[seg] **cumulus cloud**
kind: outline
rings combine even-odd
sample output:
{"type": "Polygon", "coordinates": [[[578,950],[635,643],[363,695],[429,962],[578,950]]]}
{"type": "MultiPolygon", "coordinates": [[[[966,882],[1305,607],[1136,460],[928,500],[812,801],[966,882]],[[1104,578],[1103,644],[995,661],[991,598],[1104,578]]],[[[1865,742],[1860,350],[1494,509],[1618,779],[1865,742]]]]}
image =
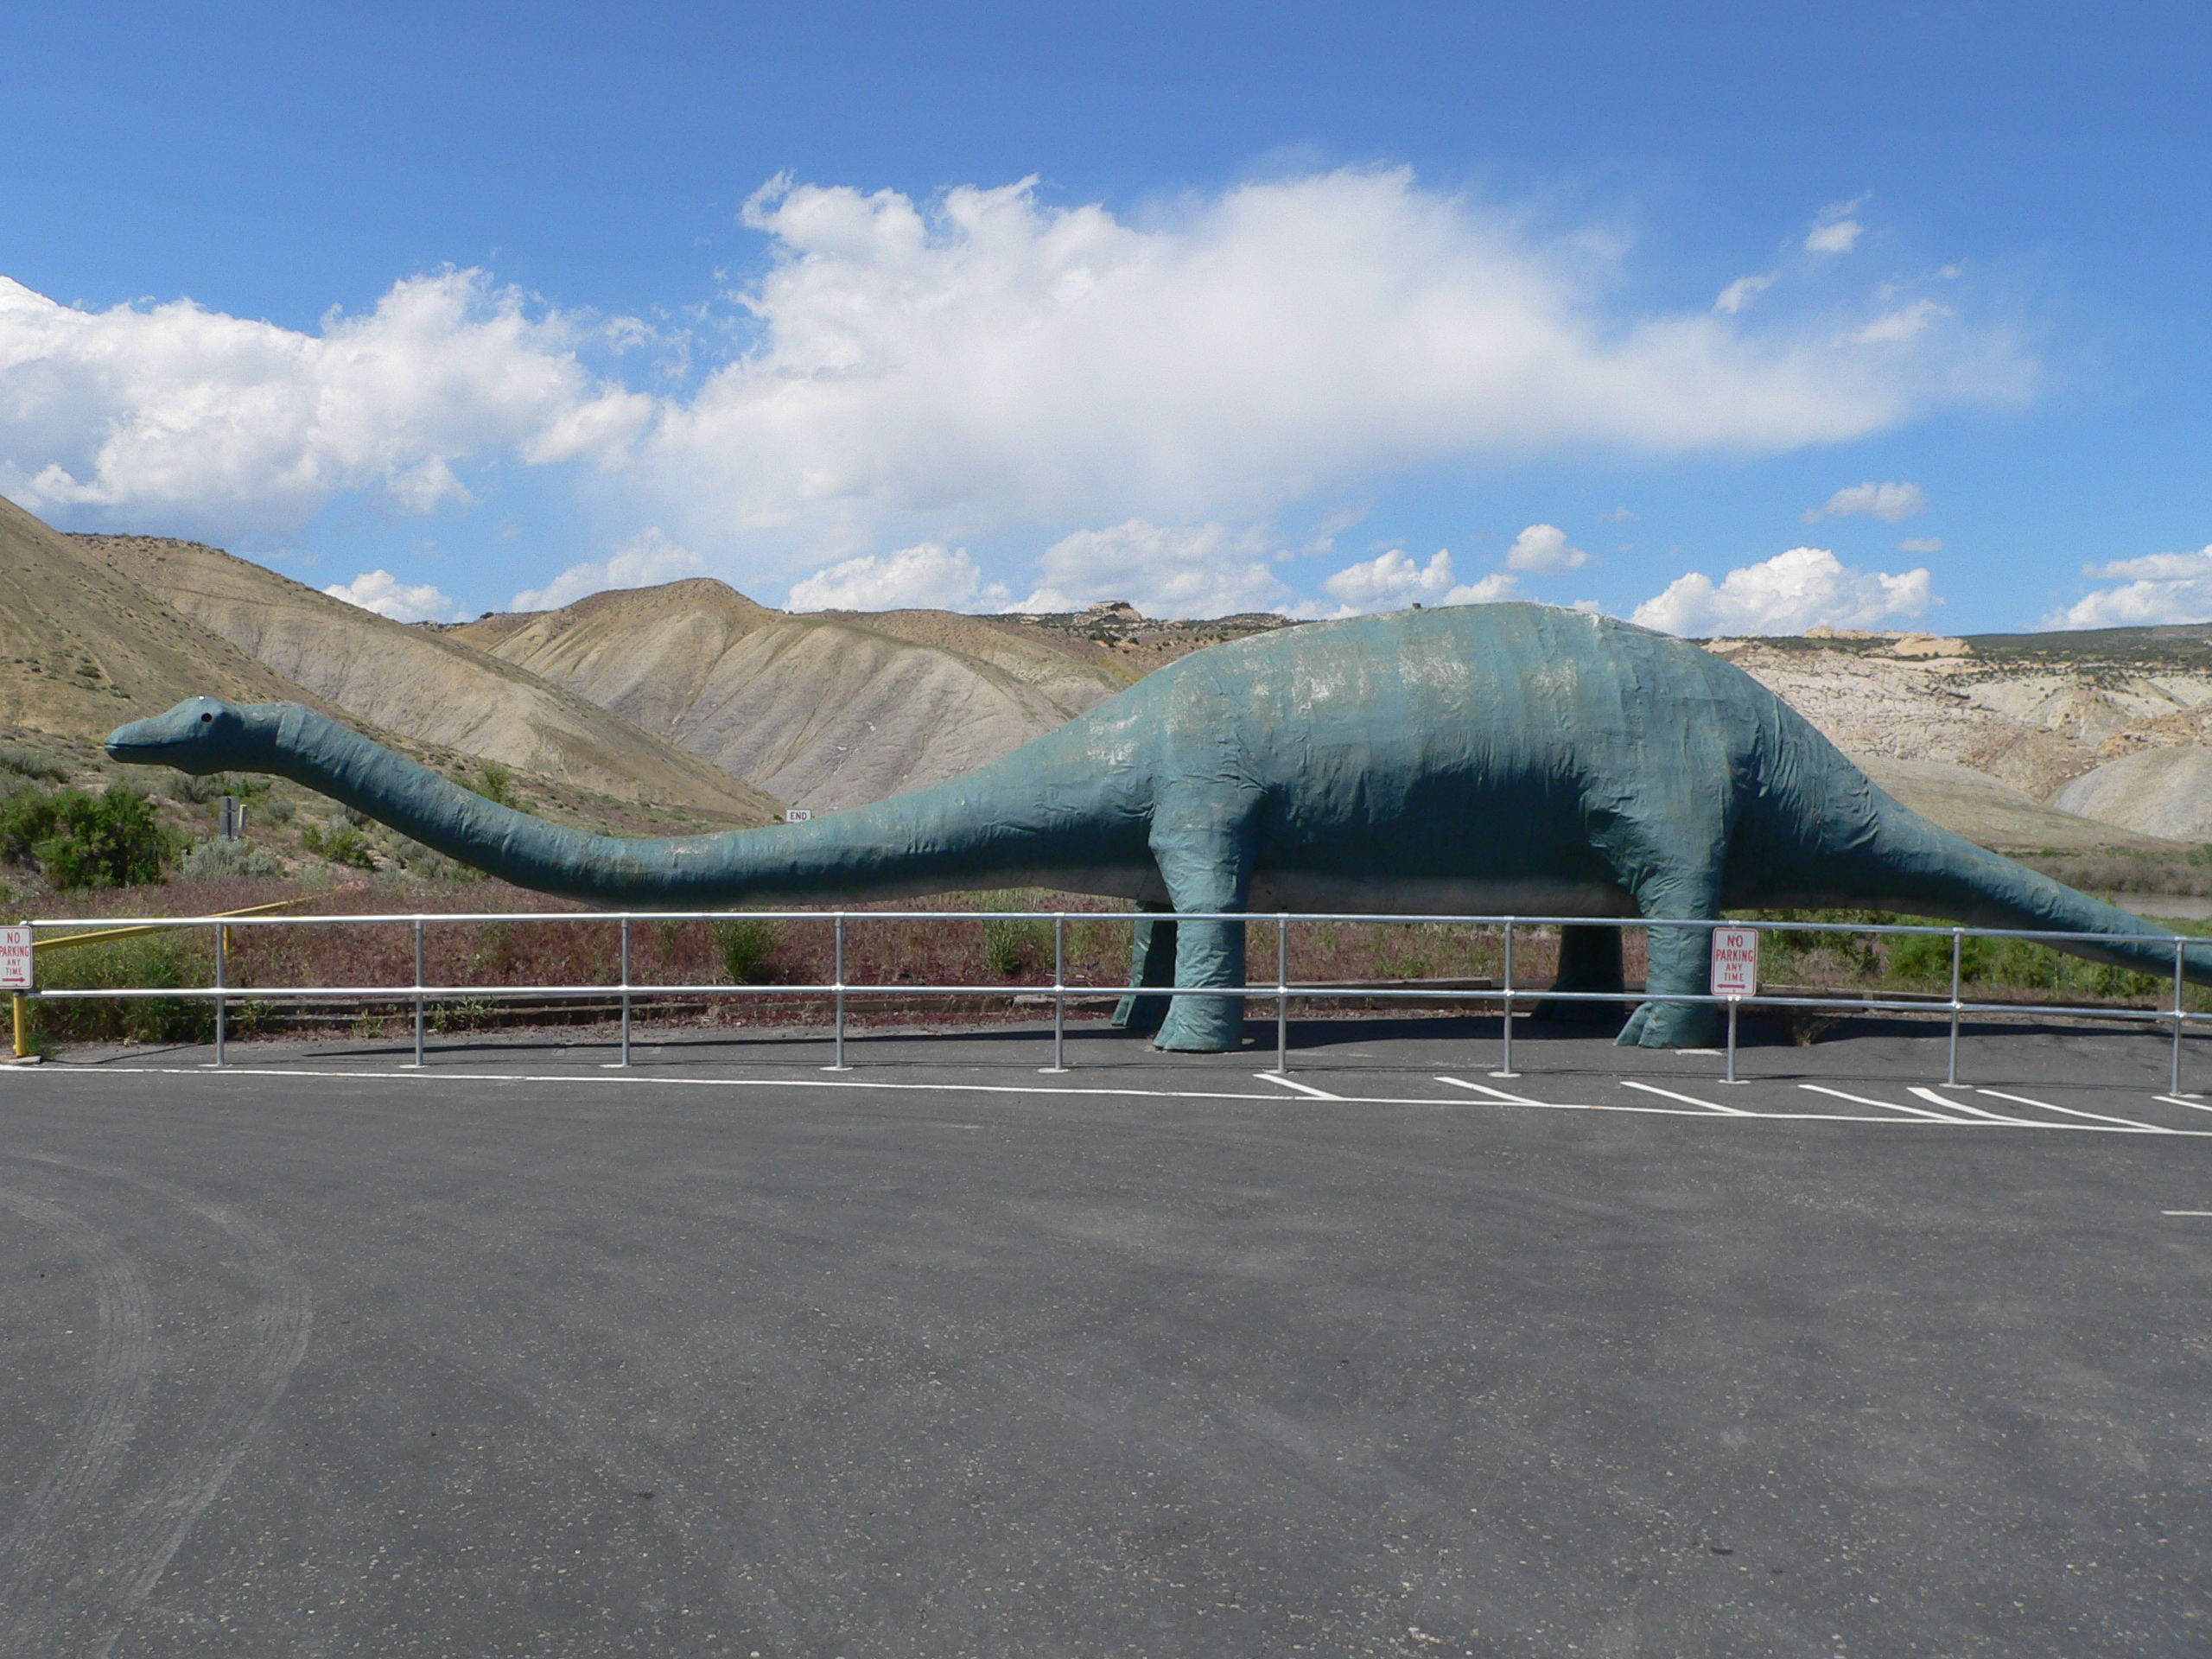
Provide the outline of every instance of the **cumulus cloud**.
{"type": "Polygon", "coordinates": [[[518,591],[510,603],[515,612],[558,609],[597,592],[660,584],[702,573],[704,564],[695,554],[671,539],[658,527],[651,527],[628,540],[605,561],[580,563],[568,567],[543,588],[518,591]]]}
{"type": "Polygon", "coordinates": [[[2074,629],[2212,621],[2212,545],[2194,552],[2163,553],[2084,568],[2083,575],[2092,579],[2122,580],[2122,585],[2093,591],[2071,607],[2046,616],[2038,626],[2046,629],[2074,629]]]}
{"type": "Polygon", "coordinates": [[[1806,510],[1802,518],[1810,523],[1825,517],[1869,515],[1893,524],[1926,510],[1925,494],[1916,482],[1868,481],[1836,491],[1822,506],[1806,510]]]}
{"type": "Polygon", "coordinates": [[[651,417],[651,399],[595,380],[574,357],[579,327],[556,313],[532,317],[516,292],[493,289],[479,271],[458,271],[400,281],[364,316],[328,315],[316,335],[207,310],[186,300],[91,313],[60,304],[0,277],[0,489],[35,511],[160,512],[165,522],[232,531],[296,529],[339,490],[374,488],[403,513],[471,500],[453,464],[507,451],[538,462],[619,448],[651,417]]]}
{"type": "Polygon", "coordinates": [[[1145,614],[1159,617],[1206,617],[1283,607],[1290,592],[1272,570],[1268,540],[1260,531],[1232,532],[1218,523],[1165,526],[1135,518],[1105,529],[1079,531],[1052,544],[1037,562],[1042,581],[1028,597],[1005,608],[1028,613],[1075,611],[1102,599],[1126,598],[1145,614]]]}
{"type": "Polygon", "coordinates": [[[1775,273],[1744,276],[1729,283],[1716,298],[1713,308],[1717,313],[1732,315],[1740,313],[1746,305],[1777,280],[1775,273]]]}
{"type": "Polygon", "coordinates": [[[358,575],[350,583],[327,586],[322,591],[329,596],[400,622],[460,620],[462,616],[455,601],[432,584],[405,584],[382,568],[358,575]]]}
{"type": "MultiPolygon", "coordinates": [[[[980,570],[965,550],[949,550],[939,543],[925,543],[883,555],[861,556],[836,563],[792,586],[788,607],[794,611],[842,610],[882,610],[903,608],[968,609],[983,588],[980,570]]],[[[1004,589],[996,589],[993,596],[1003,598],[1004,589]]]]}
{"type": "Polygon", "coordinates": [[[1590,556],[1584,550],[1568,544],[1565,532],[1558,526],[1541,523],[1527,526],[1521,531],[1507,552],[1507,567],[1514,571],[1554,573],[1579,568],[1588,561],[1590,556]]]}
{"type": "Polygon", "coordinates": [[[1851,251],[1863,231],[1863,226],[1853,217],[1864,198],[1822,208],[1803,244],[1808,251],[1823,254],[1840,254],[1851,251]]]}
{"type": "Polygon", "coordinates": [[[1796,634],[1814,626],[1869,628],[1920,617],[1932,601],[1929,571],[1921,568],[1899,575],[1861,571],[1846,566],[1829,550],[1802,546],[1754,565],[1732,569],[1717,584],[1700,572],[1678,578],[1662,594],[1637,607],[1630,620],[1642,626],[1682,635],[1752,634],[1796,634]]]}
{"type": "Polygon", "coordinates": [[[1521,221],[1464,197],[1423,189],[1408,171],[1346,171],[1238,186],[1136,223],[1100,207],[1042,205],[1030,184],[951,190],[925,204],[897,192],[775,183],[748,210],[772,240],[771,269],[743,295],[759,343],[664,416],[640,454],[656,488],[703,505],[732,532],[836,526],[849,537],[893,514],[959,512],[964,523],[1075,519],[1120,511],[1158,523],[1257,518],[1319,487],[1453,455],[1526,454],[1594,442],[1654,452],[1782,450],[1880,431],[1941,403],[2018,394],[2024,365],[2008,344],[1956,363],[1966,342],[1868,356],[1811,324],[1751,329],[1719,313],[1623,315],[1613,273],[1593,270],[1586,245],[1538,242],[1521,221]]]}
{"type": "Polygon", "coordinates": [[[1365,612],[1402,606],[1414,601],[1434,602],[1451,591],[1454,584],[1452,556],[1447,550],[1440,550],[1424,567],[1402,550],[1389,549],[1370,560],[1348,566],[1324,580],[1323,589],[1356,612],[1365,612]]]}
{"type": "MultiPolygon", "coordinates": [[[[1645,454],[1771,453],[1867,436],[1941,407],[2024,397],[2035,366],[2000,329],[1929,326],[1910,307],[1865,326],[1872,352],[1827,321],[1746,307],[1751,286],[1715,308],[1637,308],[1614,255],[1583,234],[1545,239],[1512,207],[1426,188],[1403,168],[1346,169],[1197,193],[1135,215],[1041,202],[1032,183],[950,188],[934,198],[774,181],[745,210],[768,245],[762,272],[730,296],[747,347],[687,391],[635,391],[583,365],[590,349],[618,353],[651,334],[633,319],[594,322],[541,306],[472,270],[408,277],[361,316],[332,315],[309,333],[226,315],[186,301],[84,312],[0,282],[0,489],[35,509],[229,534],[299,529],[338,492],[370,491],[402,513],[466,507],[491,463],[607,467],[649,519],[723,569],[740,557],[791,574],[959,526],[963,534],[1066,524],[1166,526],[1136,571],[1160,602],[1239,607],[1290,598],[1250,557],[1189,527],[1259,522],[1321,492],[1355,493],[1374,474],[1465,458],[1503,460],[1593,445],[1645,454]],[[1228,547],[1233,568],[1170,569],[1228,547]]],[[[1090,554],[1058,550],[1071,582],[1090,554]]],[[[1100,572],[1109,596],[1135,578],[1100,572]]]]}

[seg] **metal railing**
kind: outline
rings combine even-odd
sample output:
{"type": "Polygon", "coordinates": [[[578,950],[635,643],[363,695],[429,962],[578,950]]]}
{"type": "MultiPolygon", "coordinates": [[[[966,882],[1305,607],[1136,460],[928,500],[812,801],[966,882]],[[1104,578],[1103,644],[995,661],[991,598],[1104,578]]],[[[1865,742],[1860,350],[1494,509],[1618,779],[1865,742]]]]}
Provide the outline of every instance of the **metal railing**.
{"type": "Polygon", "coordinates": [[[1287,1073],[1291,1002],[1377,998],[1493,1007],[1503,1016],[1497,1077],[1516,1077],[1513,1021],[1535,1002],[1677,1003],[1719,1007],[1726,1012],[1726,1081],[1735,1082],[1738,1012],[1744,1006],[1846,1014],[1878,1012],[1948,1018],[1946,1086],[1956,1086],[1960,1025],[1967,1014],[2116,1020],[2171,1030],[2171,1092],[2181,1094],[2182,1038],[2188,1027],[2212,1017],[2184,1007],[2184,937],[2164,934],[2107,934],[1861,922],[1389,913],[979,911],[747,911],[424,913],[26,920],[41,950],[74,942],[70,935],[207,930],[213,933],[213,985],[37,988],[17,993],[18,1052],[22,1052],[22,1001],[155,998],[213,1001],[215,1065],[224,1065],[229,1002],[245,996],[257,1002],[411,1001],[415,1065],[424,1064],[426,1012],[432,1004],[538,997],[559,1000],[619,999],[620,1064],[630,1065],[633,1007],[640,998],[828,998],[832,1005],[833,1071],[845,1071],[849,998],[1019,996],[1049,999],[1053,1014],[1052,1073],[1065,1072],[1067,1002],[1122,995],[1244,999],[1274,1003],[1277,1074],[1287,1073]],[[1515,983],[1515,941],[1532,929],[1709,930],[1723,925],[1768,933],[1806,932],[1941,938],[1951,945],[1948,998],[1871,993],[1716,995],[1574,990],[1515,983]],[[1068,982],[1067,938],[1069,924],[1234,922],[1274,931],[1275,978],[1233,988],[1199,989],[1068,982]],[[2151,944],[2172,950],[2171,1001],[2166,1007],[1966,1000],[1961,992],[1964,943],[1975,938],[2044,944],[2151,944]],[[1452,925],[1498,930],[1502,936],[1500,983],[1489,988],[1290,981],[1288,943],[1294,925],[1452,925]],[[1052,981],[1043,983],[850,983],[846,970],[849,924],[1050,922],[1053,938],[1052,981]],[[833,976],[829,982],[753,984],[639,982],[632,972],[634,925],[739,921],[829,923],[833,931],[833,976]],[[597,984],[431,984],[425,980],[425,926],[583,923],[619,928],[620,977],[597,984]],[[231,934],[235,929],[410,925],[413,936],[413,982],[392,985],[249,987],[230,982],[231,934]]]}

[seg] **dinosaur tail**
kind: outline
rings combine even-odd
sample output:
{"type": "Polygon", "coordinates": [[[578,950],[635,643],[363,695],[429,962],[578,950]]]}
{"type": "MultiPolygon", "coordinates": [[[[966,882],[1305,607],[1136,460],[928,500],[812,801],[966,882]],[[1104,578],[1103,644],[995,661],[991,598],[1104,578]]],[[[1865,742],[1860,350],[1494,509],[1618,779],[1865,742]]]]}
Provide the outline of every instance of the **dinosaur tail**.
{"type": "MultiPolygon", "coordinates": [[[[1936,826],[1869,783],[1872,831],[1850,848],[1827,850],[1827,856],[1856,868],[1854,887],[1867,895],[1866,902],[1907,913],[1936,916],[1965,925],[2085,935],[2136,935],[2136,942],[2056,938],[2042,941],[2060,950],[2089,960],[2150,974],[2171,976],[2175,969],[2177,934],[2171,929],[2082,893],[1936,826]]],[[[2181,945],[2183,977],[2191,982],[2212,984],[2212,940],[2181,945]]]]}

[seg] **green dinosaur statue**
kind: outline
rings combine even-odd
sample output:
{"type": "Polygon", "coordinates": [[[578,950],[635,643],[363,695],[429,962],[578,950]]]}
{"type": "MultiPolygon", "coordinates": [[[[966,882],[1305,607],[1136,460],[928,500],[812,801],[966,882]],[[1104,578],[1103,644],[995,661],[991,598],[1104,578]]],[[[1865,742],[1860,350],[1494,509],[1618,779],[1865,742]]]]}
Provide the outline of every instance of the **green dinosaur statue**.
{"type": "MultiPolygon", "coordinates": [[[[200,697],[111,734],[112,757],[199,773],[241,769],[280,774],[321,791],[454,858],[518,884],[613,906],[672,907],[848,900],[1021,884],[1129,899],[1185,914],[1266,910],[1716,918],[1725,906],[1875,906],[1991,926],[2172,936],[1934,826],[1883,792],[1780,699],[1740,671],[1689,643],[1596,616],[1519,603],[1410,612],[1286,629],[1200,651],[997,761],[950,781],[802,824],[705,836],[632,841],[568,830],[499,806],[295,703],[237,707],[200,697]]],[[[1139,1022],[1168,1001],[1155,1041],[1164,1049],[1218,1052],[1241,1041],[1245,925],[1231,919],[1139,925],[1133,983],[1161,989],[1124,1010],[1139,1022]]],[[[1708,933],[1670,927],[1650,933],[1648,988],[1670,995],[1706,989],[1708,933]]],[[[1663,1047],[1710,1042],[1717,1018],[1711,1006],[1647,1001],[1626,1020],[1620,1042],[1663,1047]]],[[[1620,989],[1618,941],[1570,928],[1563,989],[1620,989]]],[[[2083,942],[2063,948],[2133,969],[2171,971],[2171,945],[2083,942]]],[[[2212,980],[2212,946],[2192,946],[2188,976],[2212,980]]]]}

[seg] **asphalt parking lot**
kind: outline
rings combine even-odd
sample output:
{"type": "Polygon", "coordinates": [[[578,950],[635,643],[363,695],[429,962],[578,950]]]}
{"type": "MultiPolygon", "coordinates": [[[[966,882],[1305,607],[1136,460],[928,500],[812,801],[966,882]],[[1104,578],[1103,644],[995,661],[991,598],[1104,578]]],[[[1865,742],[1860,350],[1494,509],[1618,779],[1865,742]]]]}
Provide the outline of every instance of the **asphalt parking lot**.
{"type": "MultiPolygon", "coordinates": [[[[1715,1055],[1627,1053],[1558,1030],[1516,1041],[1516,1077],[1499,1077],[1496,1019],[1305,1026],[1287,1080],[1271,1077],[1273,1027],[1245,1053],[1191,1058],[1078,1027],[1061,1075],[1039,1030],[856,1039],[840,1073],[812,1038],[640,1039],[626,1071],[605,1043],[544,1040],[442,1045],[419,1072],[404,1045],[233,1046],[220,1072],[204,1050],[92,1049],[0,1077],[0,1654],[1478,1655],[2201,1653],[2212,1645],[2212,1100],[2171,1095],[2162,1039],[2096,1030],[1970,1029],[1948,1089],[1940,1027],[1852,1025],[1809,1049],[1753,1041],[1731,1088],[1715,1055]]],[[[2183,1087],[2212,1087],[2212,1045],[2190,1041],[2183,1087]]]]}

